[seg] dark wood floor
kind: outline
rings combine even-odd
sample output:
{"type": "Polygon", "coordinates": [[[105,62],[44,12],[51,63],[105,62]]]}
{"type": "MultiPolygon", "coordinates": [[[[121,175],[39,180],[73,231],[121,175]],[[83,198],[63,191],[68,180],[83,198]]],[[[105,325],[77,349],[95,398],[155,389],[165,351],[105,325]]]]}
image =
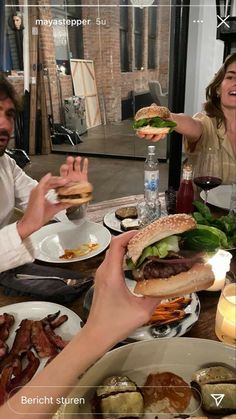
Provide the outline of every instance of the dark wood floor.
{"type": "MultiPolygon", "coordinates": [[[[98,202],[103,200],[130,195],[143,193],[143,176],[144,162],[139,160],[128,160],[126,159],[89,157],[89,179],[92,183],[94,187],[94,202],[98,202]]],[[[59,172],[60,165],[65,161],[65,155],[52,153],[48,155],[31,156],[31,163],[25,167],[25,171],[32,177],[38,180],[45,174],[49,172],[55,175],[60,173],[59,172]]],[[[166,189],[168,181],[168,163],[160,163],[160,191],[164,191],[166,189]]]]}

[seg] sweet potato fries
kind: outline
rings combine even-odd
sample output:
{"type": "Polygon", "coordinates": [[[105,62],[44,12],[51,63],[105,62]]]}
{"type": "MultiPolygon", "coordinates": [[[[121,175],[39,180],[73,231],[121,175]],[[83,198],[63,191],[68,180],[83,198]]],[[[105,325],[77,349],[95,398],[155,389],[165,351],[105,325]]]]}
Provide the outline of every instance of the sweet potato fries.
{"type": "Polygon", "coordinates": [[[161,303],[156,309],[149,321],[148,325],[152,324],[156,324],[157,326],[179,321],[186,317],[188,315],[187,314],[184,309],[191,303],[192,299],[189,297],[180,297],[169,301],[161,303]]]}

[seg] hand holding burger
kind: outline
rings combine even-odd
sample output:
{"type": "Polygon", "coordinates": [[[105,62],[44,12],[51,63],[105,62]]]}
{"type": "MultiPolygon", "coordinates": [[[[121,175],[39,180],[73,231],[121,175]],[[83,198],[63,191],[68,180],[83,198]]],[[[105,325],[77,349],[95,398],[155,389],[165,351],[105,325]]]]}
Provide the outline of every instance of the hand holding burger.
{"type": "Polygon", "coordinates": [[[58,199],[59,201],[69,205],[74,208],[67,208],[67,215],[76,211],[76,207],[89,202],[92,198],[92,193],[93,189],[92,185],[88,181],[88,159],[86,158],[82,160],[80,156],[76,157],[68,156],[65,163],[60,168],[60,176],[70,182],[65,186],[57,189],[58,199]]]}
{"type": "Polygon", "coordinates": [[[71,182],[66,185],[57,189],[57,197],[60,202],[67,204],[71,206],[79,206],[83,204],[87,203],[92,200],[92,193],[93,189],[92,185],[88,182],[71,182]]]}
{"type": "Polygon", "coordinates": [[[171,120],[171,116],[170,112],[167,107],[158,106],[155,104],[150,105],[152,106],[141,108],[135,115],[135,122],[133,127],[136,131],[137,135],[142,138],[144,137],[147,139],[152,139],[153,141],[157,141],[161,139],[166,137],[167,134],[173,131],[176,126],[175,122],[171,120]]]}
{"type": "Polygon", "coordinates": [[[184,251],[180,250],[182,238],[180,234],[196,228],[196,222],[191,216],[184,214],[177,214],[161,218],[139,231],[128,243],[128,252],[126,258],[127,269],[132,270],[133,277],[137,282],[134,292],[141,295],[165,298],[169,298],[181,296],[189,293],[207,289],[213,284],[215,278],[212,269],[211,265],[207,263],[206,256],[201,252],[184,251]]]}

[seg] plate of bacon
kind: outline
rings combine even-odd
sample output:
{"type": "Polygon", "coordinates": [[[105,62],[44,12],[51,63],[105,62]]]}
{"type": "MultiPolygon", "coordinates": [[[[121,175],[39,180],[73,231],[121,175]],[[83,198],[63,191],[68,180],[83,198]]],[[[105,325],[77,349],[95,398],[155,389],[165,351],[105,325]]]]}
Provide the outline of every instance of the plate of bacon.
{"type": "Polygon", "coordinates": [[[24,302],[6,306],[0,308],[0,382],[8,383],[4,389],[1,385],[0,398],[0,405],[4,400],[4,392],[9,393],[21,385],[26,383],[39,371],[59,353],[81,328],[80,324],[81,320],[79,316],[64,306],[49,302],[34,301],[32,302],[24,302]],[[11,373],[14,368],[14,374],[11,373]]]}

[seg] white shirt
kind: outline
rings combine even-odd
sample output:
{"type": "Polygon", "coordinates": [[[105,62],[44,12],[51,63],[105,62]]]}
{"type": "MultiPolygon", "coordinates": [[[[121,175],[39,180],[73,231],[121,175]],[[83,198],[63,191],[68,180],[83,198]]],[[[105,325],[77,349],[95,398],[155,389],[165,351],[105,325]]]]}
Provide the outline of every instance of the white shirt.
{"type": "MultiPolygon", "coordinates": [[[[16,164],[15,160],[10,157],[6,154],[0,157],[0,228],[8,224],[12,214],[15,207],[22,209],[23,211],[26,209],[30,193],[32,189],[36,186],[38,182],[30,177],[16,164]]],[[[59,221],[69,221],[64,211],[58,214],[55,218],[59,221]]],[[[52,192],[48,196],[49,200],[54,200],[56,195],[52,192]]]]}
{"type": "Polygon", "coordinates": [[[30,237],[22,241],[19,235],[17,230],[16,223],[3,227],[0,231],[0,272],[10,269],[14,268],[23,264],[33,262],[36,256],[36,252],[32,244],[30,237]]]}
{"type": "MultiPolygon", "coordinates": [[[[0,272],[33,261],[35,257],[35,255],[30,238],[27,239],[22,242],[17,230],[16,224],[7,225],[9,222],[15,206],[25,211],[31,190],[37,185],[37,181],[28,176],[16,163],[12,158],[5,154],[0,157],[0,239],[0,272]]],[[[57,216],[57,220],[62,221],[69,221],[64,211],[60,213],[57,216]]],[[[54,198],[53,194],[49,194],[48,198],[53,199],[54,198]]]]}

